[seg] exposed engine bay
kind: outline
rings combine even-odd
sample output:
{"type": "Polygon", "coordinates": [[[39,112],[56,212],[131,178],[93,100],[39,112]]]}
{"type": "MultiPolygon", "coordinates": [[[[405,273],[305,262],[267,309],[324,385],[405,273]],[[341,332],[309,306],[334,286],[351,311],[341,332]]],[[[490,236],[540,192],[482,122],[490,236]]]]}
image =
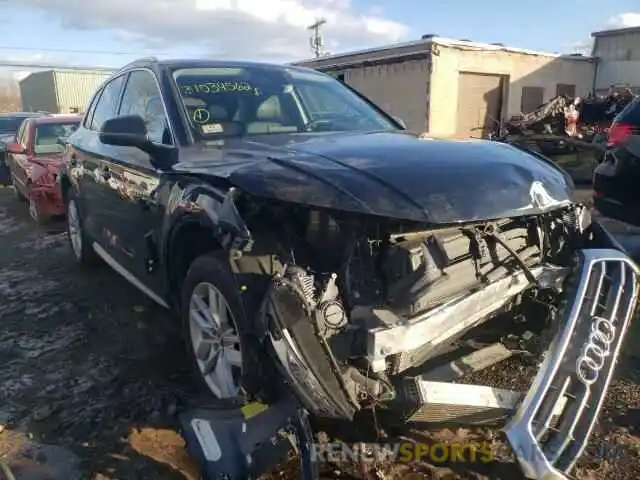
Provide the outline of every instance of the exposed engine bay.
{"type": "Polygon", "coordinates": [[[540,333],[552,326],[553,313],[559,301],[558,294],[582,241],[582,232],[589,221],[586,208],[571,206],[549,214],[484,222],[441,229],[426,229],[405,223],[376,221],[316,210],[275,208],[255,213],[255,218],[284,227],[288,253],[279,256],[281,266],[274,278],[272,294],[296,316],[302,316],[328,346],[353,400],[360,403],[394,396],[390,383],[392,378],[441,354],[464,340],[468,331],[501,314],[520,321],[520,330],[540,333]]]}
{"type": "Polygon", "coordinates": [[[568,473],[585,447],[609,384],[623,338],[634,314],[638,295],[639,269],[583,205],[567,203],[541,212],[514,217],[433,227],[423,224],[275,202],[261,203],[246,197],[236,203],[254,242],[250,250],[231,252],[237,274],[257,274],[266,281],[260,313],[265,342],[282,379],[314,416],[352,421],[357,412],[380,409],[403,423],[489,423],[508,420],[505,432],[528,478],[568,473]],[[466,375],[492,366],[515,355],[521,356],[539,367],[528,393],[465,383],[466,375]]]}
{"type": "Polygon", "coordinates": [[[261,319],[281,374],[309,410],[317,416],[351,421],[359,410],[382,408],[404,422],[460,422],[480,423],[511,418],[506,433],[528,477],[540,478],[550,472],[567,472],[579,457],[593,426],[606,390],[624,334],[635,309],[638,290],[638,268],[581,204],[568,204],[542,213],[434,228],[400,220],[361,216],[271,202],[267,205],[246,200],[238,205],[255,242],[250,253],[237,256],[236,272],[243,273],[240,258],[260,258],[260,271],[266,282],[261,319]],[[514,355],[524,355],[541,367],[528,393],[455,382],[468,374],[494,365],[514,355]]]}

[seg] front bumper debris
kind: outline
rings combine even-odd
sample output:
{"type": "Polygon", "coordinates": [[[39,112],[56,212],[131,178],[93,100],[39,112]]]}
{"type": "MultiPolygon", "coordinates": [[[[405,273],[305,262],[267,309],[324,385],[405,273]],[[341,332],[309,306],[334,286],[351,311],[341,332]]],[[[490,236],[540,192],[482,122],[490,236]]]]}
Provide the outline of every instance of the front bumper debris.
{"type": "Polygon", "coordinates": [[[530,478],[564,478],[573,467],[585,448],[603,403],[626,332],[635,312],[638,293],[638,277],[640,272],[634,262],[620,251],[611,249],[594,249],[580,251],[579,268],[572,291],[566,292],[571,298],[564,307],[560,330],[553,341],[527,395],[507,426],[505,432],[526,476],[530,478]],[[561,402],[565,402],[558,421],[553,421],[553,412],[561,402]]]}
{"type": "Polygon", "coordinates": [[[591,249],[580,251],[578,265],[571,275],[565,292],[566,302],[562,307],[559,329],[527,394],[485,386],[448,383],[432,380],[426,375],[404,379],[399,386],[396,410],[405,422],[484,424],[508,421],[504,431],[526,477],[534,479],[565,479],[583,452],[601,409],[626,332],[636,310],[640,271],[633,261],[621,251],[613,249],[591,249]]]}
{"type": "MultiPolygon", "coordinates": [[[[367,353],[371,363],[372,370],[376,372],[384,371],[387,367],[387,357],[394,354],[407,355],[418,348],[435,347],[449,339],[456,334],[472,328],[485,320],[490,313],[497,310],[519,293],[530,287],[530,282],[525,272],[518,272],[493,282],[475,293],[451,301],[435,309],[405,321],[397,320],[389,327],[382,327],[370,330],[367,337],[367,353]],[[424,338],[430,338],[429,342],[426,346],[424,338]]],[[[541,286],[556,287],[564,280],[568,269],[546,265],[530,270],[541,286]]]]}
{"type": "Polygon", "coordinates": [[[43,215],[50,216],[61,215],[65,213],[65,207],[61,192],[60,186],[57,183],[52,185],[32,185],[29,191],[29,198],[36,203],[39,213],[43,215]]]}
{"type": "Polygon", "coordinates": [[[287,458],[291,450],[297,451],[300,458],[300,479],[305,480],[314,480],[319,478],[318,463],[314,460],[311,449],[313,439],[307,414],[293,398],[287,398],[257,413],[248,408],[223,410],[225,409],[203,407],[182,413],[179,417],[183,437],[190,455],[197,460],[201,468],[200,476],[201,480],[238,479],[256,479],[287,458]]]}

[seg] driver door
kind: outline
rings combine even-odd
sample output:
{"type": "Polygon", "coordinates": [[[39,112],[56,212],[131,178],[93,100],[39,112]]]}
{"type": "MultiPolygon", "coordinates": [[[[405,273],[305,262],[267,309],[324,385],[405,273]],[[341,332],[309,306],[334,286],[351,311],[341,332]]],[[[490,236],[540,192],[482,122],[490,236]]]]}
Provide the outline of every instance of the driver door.
{"type": "MultiPolygon", "coordinates": [[[[153,294],[161,297],[164,290],[164,279],[157,269],[159,262],[157,245],[159,245],[157,227],[162,215],[157,199],[157,190],[161,175],[154,167],[149,154],[133,147],[114,147],[109,157],[105,159],[105,173],[110,190],[110,203],[108,223],[108,230],[113,233],[115,240],[111,243],[114,259],[148,290],[153,294]]],[[[147,70],[135,70],[130,73],[125,85],[118,115],[139,115],[145,120],[148,138],[156,144],[174,145],[174,138],[171,131],[158,84],[153,73],[147,70]]]]}

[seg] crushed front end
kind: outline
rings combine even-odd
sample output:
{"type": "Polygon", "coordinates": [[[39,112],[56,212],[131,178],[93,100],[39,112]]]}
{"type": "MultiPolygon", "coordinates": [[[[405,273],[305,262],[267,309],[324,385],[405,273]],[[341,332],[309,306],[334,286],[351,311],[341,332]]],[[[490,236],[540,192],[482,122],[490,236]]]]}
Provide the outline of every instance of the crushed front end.
{"type": "Polygon", "coordinates": [[[29,180],[28,184],[29,188],[28,195],[37,210],[39,215],[46,216],[53,216],[65,214],[65,208],[61,190],[58,181],[62,167],[59,159],[54,159],[41,159],[37,162],[33,161],[30,166],[27,172],[29,180]]]}
{"type": "Polygon", "coordinates": [[[350,421],[358,411],[374,408],[403,423],[501,423],[527,477],[566,476],[584,450],[607,391],[625,334],[636,309],[639,270],[618,244],[590,215],[585,206],[569,203],[544,212],[430,228],[413,223],[275,203],[243,205],[257,245],[270,246],[260,262],[269,279],[262,311],[268,343],[282,375],[305,407],[316,416],[350,421]],[[540,366],[528,392],[468,383],[464,378],[514,356],[540,366]],[[278,225],[282,234],[273,236],[273,225],[278,225]]]}

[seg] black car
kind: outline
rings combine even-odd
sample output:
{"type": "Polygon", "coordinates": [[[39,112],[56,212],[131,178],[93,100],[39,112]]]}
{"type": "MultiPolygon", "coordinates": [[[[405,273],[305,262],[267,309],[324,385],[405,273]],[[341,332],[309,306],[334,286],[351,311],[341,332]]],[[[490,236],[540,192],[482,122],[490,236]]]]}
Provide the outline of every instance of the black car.
{"type": "Polygon", "coordinates": [[[100,258],[156,302],[179,315],[197,381],[221,404],[234,407],[256,399],[269,403],[292,391],[313,415],[351,421],[359,411],[380,407],[399,422],[448,422],[511,415],[506,432],[527,475],[537,478],[570,470],[586,444],[607,388],[638,294],[638,269],[617,243],[573,198],[573,185],[568,175],[542,156],[496,142],[422,140],[348,86],[324,74],[305,68],[241,62],[147,60],[136,61],[113,75],[96,93],[78,130],[69,137],[61,184],[67,208],[70,245],[77,261],[88,266],[100,258]],[[470,371],[486,367],[526,349],[536,358],[547,353],[528,394],[449,382],[470,371]],[[563,419],[549,436],[544,432],[558,413],[563,419]],[[448,368],[456,358],[464,368],[448,368]]]}
{"type": "Polygon", "coordinates": [[[48,114],[45,112],[15,112],[13,113],[0,113],[0,185],[7,185],[11,184],[9,171],[6,162],[6,153],[5,149],[7,144],[15,141],[16,135],[22,123],[26,118],[30,118],[48,114]]]}
{"type": "Polygon", "coordinates": [[[638,187],[640,180],[640,98],[636,97],[633,101],[616,116],[608,131],[606,149],[593,175],[593,194],[594,206],[604,215],[636,226],[640,226],[640,191],[638,187]]]}

